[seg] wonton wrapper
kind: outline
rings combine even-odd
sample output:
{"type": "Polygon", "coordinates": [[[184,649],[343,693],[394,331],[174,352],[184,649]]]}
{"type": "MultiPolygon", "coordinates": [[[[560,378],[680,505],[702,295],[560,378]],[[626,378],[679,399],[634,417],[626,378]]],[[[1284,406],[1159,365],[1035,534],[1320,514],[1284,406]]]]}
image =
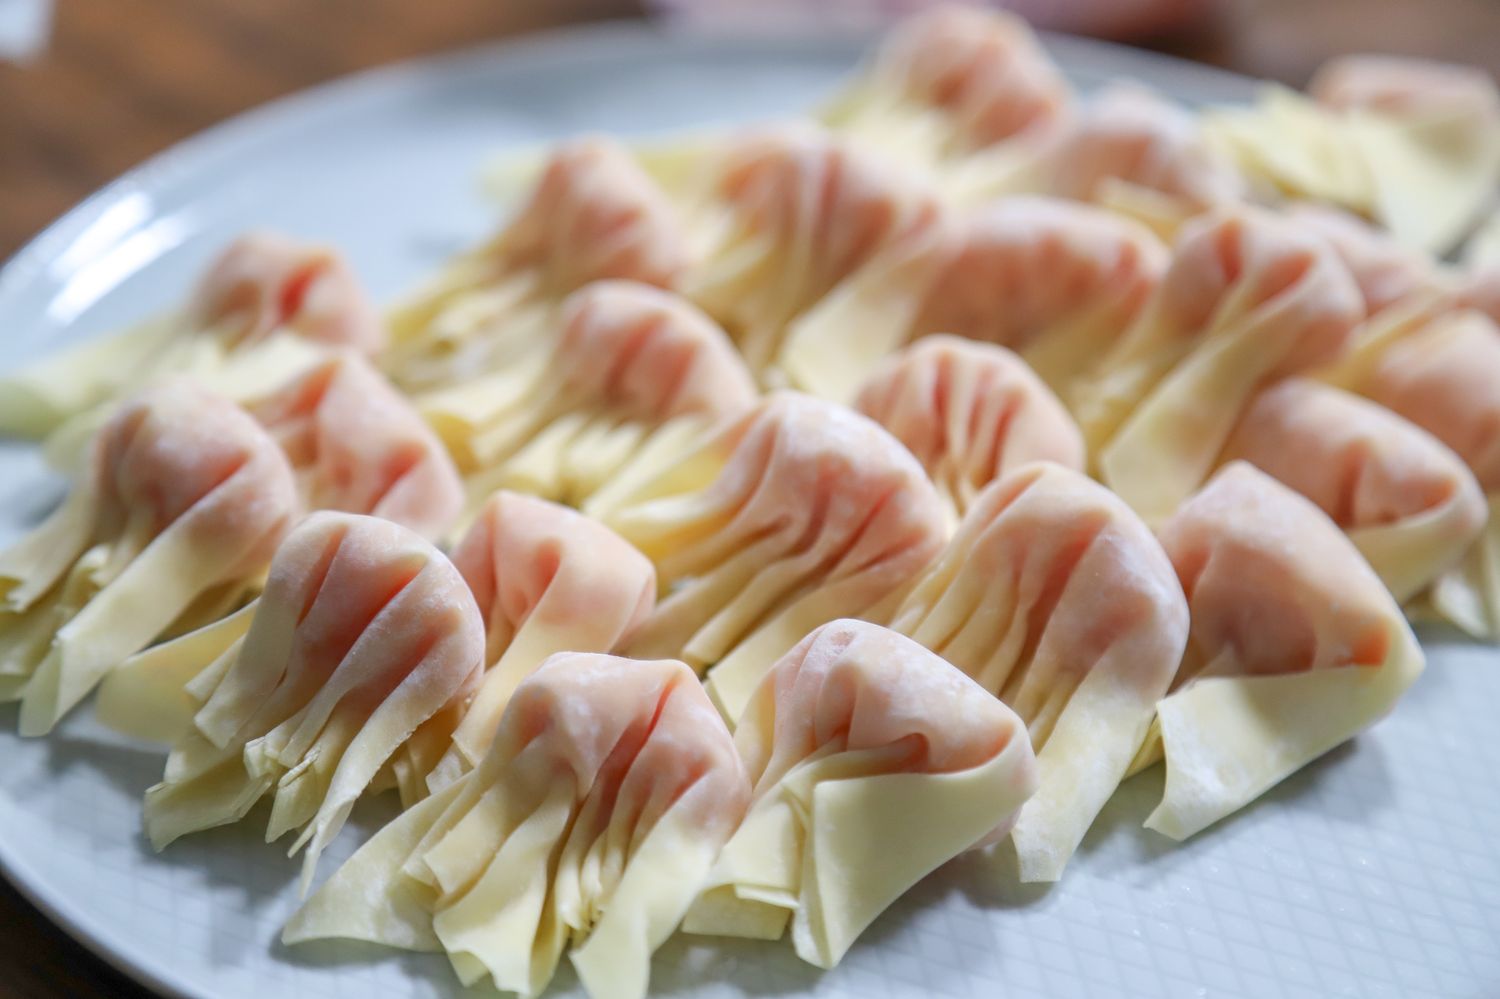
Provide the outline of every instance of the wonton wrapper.
{"type": "Polygon", "coordinates": [[[1285,217],[1327,241],[1354,277],[1363,297],[1367,315],[1374,317],[1397,307],[1404,307],[1443,294],[1447,283],[1426,255],[1401,246],[1391,236],[1358,217],[1336,208],[1310,203],[1302,203],[1288,207],[1285,217]]]}
{"type": "Polygon", "coordinates": [[[1500,493],[1490,492],[1487,497],[1488,516],[1483,532],[1465,554],[1461,562],[1436,580],[1430,592],[1430,602],[1435,612],[1473,637],[1493,642],[1500,639],[1500,493]]]}
{"type": "Polygon", "coordinates": [[[254,232],[238,238],[223,251],[200,280],[186,308],[119,333],[89,340],[0,379],[0,433],[39,438],[62,427],[71,443],[62,450],[67,458],[80,456],[88,438],[108,414],[108,405],[166,375],[183,374],[234,400],[242,399],[283,381],[289,373],[315,360],[323,347],[345,347],[369,354],[380,348],[384,335],[379,320],[345,261],[335,251],[268,232],[254,232]]]}
{"type": "Polygon", "coordinates": [[[1305,379],[1289,379],[1265,391],[1249,406],[1220,460],[1245,460],[1313,501],[1344,530],[1400,603],[1415,595],[1458,560],[1482,530],[1488,513],[1484,495],[1461,458],[1429,433],[1388,410],[1342,390],[1305,379]]]}
{"type": "Polygon", "coordinates": [[[1061,402],[1020,358],[1004,348],[947,335],[927,336],[883,362],[856,397],[855,409],[882,425],[917,457],[938,489],[954,527],[984,487],[1010,470],[1031,461],[1047,460],[1081,472],[1085,459],[1081,434],[1061,402]]]}
{"type": "Polygon", "coordinates": [[[1459,453],[1487,492],[1500,491],[1500,382],[1500,327],[1479,312],[1462,310],[1442,313],[1380,344],[1361,344],[1361,353],[1348,368],[1349,377],[1340,381],[1428,431],[1459,453]]]}
{"type": "Polygon", "coordinates": [[[0,557],[0,699],[21,700],[20,732],[27,736],[45,734],[113,668],[175,627],[240,600],[263,572],[275,548],[300,511],[292,471],[272,439],[250,417],[230,403],[182,381],[171,380],[118,407],[91,442],[86,472],[58,510],[0,557]]]}
{"type": "Polygon", "coordinates": [[[1037,770],[1025,727],[1013,712],[945,661],[901,635],[862,621],[839,620],[816,629],[778,662],[757,689],[736,732],[735,744],[753,781],[754,797],[749,814],[714,866],[705,892],[689,913],[683,927],[690,932],[778,939],[790,920],[797,955],[817,967],[832,968],[873,920],[920,879],[959,853],[1003,839],[1037,785],[1037,770]]]}
{"type": "Polygon", "coordinates": [[[729,720],[737,719],[756,686],[778,658],[815,627],[841,616],[864,614],[919,573],[942,545],[944,527],[941,500],[912,455],[877,424],[840,406],[792,393],[777,393],[637,488],[604,516],[604,521],[654,561],[663,598],[626,650],[639,657],[678,655],[699,670],[712,665],[706,688],[729,720]]]}
{"type": "Polygon", "coordinates": [[[1200,117],[1202,130],[1210,145],[1224,152],[1245,176],[1276,194],[1334,204],[1367,217],[1374,214],[1375,193],[1371,167],[1357,146],[1346,121],[1297,92],[1276,84],[1263,89],[1254,105],[1210,108],[1200,117]]]}
{"type": "Polygon", "coordinates": [[[988,159],[1025,158],[1066,115],[1072,94],[1067,82],[1023,20],[1012,15],[950,4],[904,19],[889,31],[872,60],[820,116],[833,128],[887,156],[900,157],[922,167],[984,151],[988,159]]]}
{"type": "Polygon", "coordinates": [[[792,326],[777,365],[797,387],[834,401],[849,402],[880,359],[911,340],[930,333],[947,333],[1004,346],[1019,353],[1054,390],[1066,395],[1074,379],[1130,325],[1155,289],[1168,262],[1160,241],[1141,225],[1094,207],[1041,196],[1003,199],[983,208],[945,217],[939,225],[893,247],[869,263],[792,326]]]}
{"type": "Polygon", "coordinates": [[[407,756],[397,761],[396,776],[408,806],[423,797],[429,788],[437,791],[479,764],[489,747],[505,707],[518,686],[550,656],[559,652],[610,652],[629,638],[650,612],[656,599],[655,572],[649,560],[603,525],[576,512],[541,499],[503,491],[491,496],[474,524],[453,550],[452,559],[474,594],[486,623],[486,673],[474,698],[458,718],[437,717],[411,740],[407,756]]]}
{"type": "Polygon", "coordinates": [[[1164,526],[1160,536],[1187,593],[1192,625],[1188,646],[1173,692],[1157,705],[1157,730],[1142,752],[1143,762],[1165,753],[1167,771],[1164,798],[1145,825],[1180,841],[1244,806],[1294,772],[1384,717],[1423,668],[1423,655],[1398,606],[1354,546],[1315,505],[1244,462],[1226,466],[1164,526]]]}
{"type": "Polygon", "coordinates": [[[1202,137],[1196,119],[1190,112],[1141,87],[1112,85],[1086,102],[1080,114],[1067,124],[1047,158],[1048,192],[1063,197],[1098,203],[1147,224],[1159,237],[1170,240],[1185,221],[1215,207],[1245,200],[1250,192],[1232,163],[1202,137]]]}
{"type": "Polygon", "coordinates": [[[334,355],[271,394],[248,404],[249,411],[277,440],[296,470],[307,507],[372,515],[393,521],[432,539],[444,534],[463,507],[463,485],[444,447],[410,403],[364,359],[350,352],[334,355]]]}
{"type": "Polygon", "coordinates": [[[1074,396],[1075,411],[1103,480],[1150,523],[1160,523],[1206,479],[1242,412],[1260,388],[1279,379],[1330,362],[1344,352],[1363,313],[1361,294],[1345,266],[1327,243],[1298,226],[1257,210],[1239,208],[1201,217],[1186,226],[1174,249],[1172,265],[1138,320],[1099,365],[1097,377],[1074,396]]]}
{"type": "Polygon", "coordinates": [[[1500,327],[1479,311],[1443,308],[1438,304],[1402,325],[1384,330],[1381,338],[1367,338],[1354,358],[1334,374],[1338,382],[1370,398],[1428,431],[1460,454],[1489,498],[1491,513],[1484,534],[1459,564],[1435,582],[1431,600],[1438,613],[1474,636],[1487,639],[1500,638],[1500,521],[1493,513],[1500,504],[1500,366],[1500,327]]]}
{"type": "Polygon", "coordinates": [[[396,383],[409,390],[429,390],[507,367],[545,343],[555,307],[565,296],[593,281],[619,278],[667,288],[678,282],[690,258],[687,236],[677,209],[624,148],[611,139],[596,136],[570,140],[556,147],[524,203],[497,237],[453,260],[438,276],[393,310],[390,317],[392,345],[381,361],[396,383]]]}
{"type": "Polygon", "coordinates": [[[803,123],[755,130],[736,136],[705,166],[713,188],[696,213],[698,225],[710,233],[705,254],[683,281],[683,292],[728,329],[753,371],[760,372],[777,356],[787,325],[885,247],[918,238],[936,222],[936,201],[922,184],[871,155],[803,123]]]}
{"type": "Polygon", "coordinates": [[[1255,108],[1211,112],[1208,128],[1250,173],[1265,177],[1289,195],[1334,203],[1380,222],[1406,247],[1440,255],[1454,248],[1490,206],[1500,175],[1500,93],[1483,71],[1398,57],[1352,56],[1331,62],[1313,80],[1310,99],[1281,88],[1270,89],[1255,108]]]}
{"type": "Polygon", "coordinates": [[[538,360],[428,397],[421,408],[468,472],[471,503],[502,486],[581,505],[625,466],[681,454],[717,421],[746,411],[758,396],[752,377],[723,332],[705,314],[673,294],[633,282],[611,281],[591,284],[570,296],[561,307],[559,331],[551,348],[538,360]]]}
{"type": "Polygon", "coordinates": [[[1165,693],[1182,654],[1188,626],[1187,611],[1171,565],[1147,527],[1115,495],[1080,473],[1038,462],[1015,471],[987,488],[969,511],[948,547],[892,616],[890,625],[945,658],[1017,711],[1029,729],[1040,772],[1039,792],[1022,809],[1013,835],[1023,881],[1056,881],[1095,817],[1118,786],[1148,730],[1158,699],[1165,693]]]}
{"type": "Polygon", "coordinates": [[[595,999],[639,999],[647,993],[650,956],[675,929],[746,809],[750,787],[729,735],[691,670],[678,661],[641,662],[594,654],[555,654],[516,689],[488,754],[478,768],[379,831],[293,916],[282,935],[287,944],[338,936],[418,950],[445,950],[465,985],[489,975],[499,989],[535,997],[548,985],[565,944],[585,989],[595,999]]]}
{"type": "Polygon", "coordinates": [[[291,853],[307,845],[302,886],[309,884],[319,854],[338,833],[355,802],[419,726],[438,713],[460,706],[472,696],[484,663],[484,626],[467,584],[446,557],[413,532],[385,520],[322,511],[305,518],[278,549],[246,630],[185,687],[197,711],[169,755],[163,780],[145,793],[145,826],[152,845],[159,850],[184,834],[238,821],[267,793],[274,795],[266,841],[300,828],[291,853]]]}

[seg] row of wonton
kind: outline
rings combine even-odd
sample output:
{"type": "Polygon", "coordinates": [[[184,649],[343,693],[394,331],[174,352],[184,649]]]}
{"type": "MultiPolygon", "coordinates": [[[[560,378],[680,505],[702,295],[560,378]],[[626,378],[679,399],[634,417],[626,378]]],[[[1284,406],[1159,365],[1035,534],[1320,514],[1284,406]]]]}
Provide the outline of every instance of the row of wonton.
{"type": "MultiPolygon", "coordinates": [[[[657,604],[656,567],[618,534],[570,509],[510,492],[496,493],[449,559],[410,530],[379,518],[323,512],[301,521],[275,550],[260,598],[235,614],[135,655],[105,678],[99,712],[117,728],[174,740],[162,782],[146,792],[146,831],[159,848],[185,833],[240,820],[261,797],[272,796],[268,839],[296,830],[306,881],[359,795],[394,784],[408,807],[321,888],[287,926],[289,943],[336,935],[449,953],[460,976],[531,994],[544,987],[568,938],[579,973],[594,995],[642,995],[649,955],[685,918],[689,932],[778,938],[790,924],[799,955],[825,967],[837,962],[865,925],[920,877],[956,853],[1012,835],[1025,878],[1054,878],[1122,777],[1166,753],[1167,796],[1148,824],[1175,837],[1203,828],[1385,712],[1421,669],[1421,654],[1395,603],[1344,536],[1314,506],[1242,463],[1227,468],[1164,527],[1160,542],[1114,494],[1080,474],[1046,462],[1025,463],[984,490],[935,560],[943,522],[934,490],[895,442],[828,403],[773,395],[707,486],[629,506],[637,525],[704,537],[721,561],[657,604]],[[735,648],[739,673],[700,685],[686,664],[581,653],[580,647],[635,649],[658,621],[676,628],[714,588],[746,595],[802,561],[804,594],[735,648]],[[842,459],[838,472],[866,477],[831,498],[872,504],[842,530],[864,535],[821,573],[800,552],[778,558],[758,542],[841,531],[825,509],[787,523],[788,491],[842,459]],[[900,597],[867,613],[891,627],[846,620],[819,626],[773,663],[745,655],[797,642],[797,627],[880,599],[900,597]],[[764,672],[745,691],[732,742],[723,717],[748,669],[764,672]],[[831,420],[850,455],[806,432],[831,420]],[[1302,655],[1310,672],[1284,672],[1302,655]]],[[[98,607],[141,606],[205,583],[201,561],[251,572],[250,555],[295,517],[292,471],[267,433],[227,401],[175,382],[126,405],[96,437],[100,489],[84,488],[107,524],[158,512],[127,489],[171,481],[206,490],[125,567],[145,576],[146,595],[116,576],[57,635],[48,654],[67,660],[103,636],[75,628],[98,607]]],[[[101,530],[90,553],[114,562],[130,540],[101,530]]],[[[87,554],[63,589],[91,583],[87,554]]],[[[718,617],[747,610],[732,596],[718,617]]]]}
{"type": "MultiPolygon", "coordinates": [[[[1295,200],[1310,195],[1387,220],[1444,218],[1449,236],[1396,231],[1411,244],[1446,249],[1492,199],[1500,176],[1500,96],[1483,73],[1354,59],[1320,74],[1313,100],[1293,114],[1280,93],[1263,109],[1214,111],[1197,118],[1145,93],[1108,91],[1081,105],[1023,27],[1006,18],[959,8],[926,14],[895,30],[865,73],[823,113],[834,133],[803,125],[702,138],[635,151],[585,141],[557,151],[514,225],[396,317],[398,371],[460,455],[472,439],[493,439],[473,395],[497,397],[493,381],[442,391],[443,365],[516,354],[515,340],[484,334],[501,314],[510,328],[539,271],[571,289],[583,277],[629,277],[679,290],[723,323],[761,381],[852,404],[883,358],[926,334],[947,333],[1015,349],[1080,423],[1090,470],[1156,525],[1225,461],[1246,458],[1316,501],[1350,533],[1401,601],[1487,639],[1500,629],[1500,517],[1485,528],[1500,480],[1493,430],[1500,381],[1489,375],[1500,358],[1500,269],[1448,270],[1343,212],[1295,200]],[[561,218],[574,241],[546,227],[561,218]],[[1276,204],[1274,217],[1250,203],[1276,204]]],[[[983,486],[990,471],[980,442],[924,437],[872,412],[914,449],[947,492],[983,486]]]]}
{"type": "MultiPolygon", "coordinates": [[[[778,655],[816,624],[849,613],[880,619],[913,634],[1003,698],[1029,723],[1043,780],[1017,826],[1024,874],[1053,878],[1125,770],[1151,762],[1155,737],[1136,755],[1157,700],[1171,776],[1157,827],[1185,836],[1382,714],[1421,665],[1408,632],[1348,545],[1303,501],[1237,465],[1161,528],[1194,614],[1187,654],[1173,573],[1133,514],[1097,485],[1059,469],[1026,469],[986,492],[985,484],[1030,456],[1078,464],[1080,434],[1054,396],[1005,350],[948,340],[922,342],[874,376],[860,405],[910,445],[940,484],[941,499],[881,432],[835,407],[787,394],[761,402],[714,324],[671,297],[635,285],[596,285],[557,305],[576,284],[605,275],[679,283],[661,234],[680,214],[620,150],[589,142],[561,151],[513,227],[396,315],[394,345],[380,353],[448,444],[469,481],[468,519],[494,484],[520,485],[586,505],[652,557],[666,598],[607,647],[713,665],[707,689],[731,718],[778,655]],[[1257,761],[1234,787],[1217,783],[1226,759],[1257,761]],[[925,570],[948,525],[968,514],[949,550],[925,570]],[[1088,585],[1103,564],[1124,578],[1111,589],[1088,585]]],[[[381,332],[333,259],[251,240],[223,258],[186,316],[72,359],[67,380],[23,375],[34,422],[82,409],[50,443],[60,464],[77,463],[101,418],[94,402],[137,372],[184,369],[246,403],[282,442],[293,472],[272,474],[266,448],[245,446],[244,474],[196,458],[235,421],[212,403],[143,399],[96,442],[96,489],[29,547],[49,568],[11,587],[6,669],[27,702],[22,725],[44,729],[129,651],[235,606],[297,503],[370,512],[432,518],[412,525],[432,535],[466,503],[440,448],[368,366],[348,353],[327,361],[307,341],[372,348],[381,332]],[[198,501],[228,484],[267,483],[251,517],[223,518],[198,501]],[[140,616],[143,583],[160,617],[165,578],[183,602],[176,620],[140,616]]],[[[1184,232],[1173,258],[1135,231],[1122,307],[1106,300],[1111,282],[1056,281],[1059,265],[1089,260],[1054,235],[1066,225],[1085,247],[1119,219],[1064,202],[1009,201],[972,216],[1002,219],[926,256],[862,221],[887,193],[852,149],[808,131],[751,137],[679,266],[714,279],[685,281],[754,358],[754,337],[826,298],[848,304],[902,283],[862,279],[888,250],[913,301],[877,297],[861,314],[867,330],[898,325],[892,343],[936,327],[1020,346],[1066,400],[1106,398],[1128,414],[1147,409],[1156,382],[1180,381],[1214,402],[1242,399],[1353,333],[1348,280],[1304,231],[1255,212],[1225,211],[1184,232]],[[1047,343],[1109,348],[1128,390],[1069,392],[1042,361],[1047,343]],[[984,308],[997,287],[1028,308],[984,308]],[[1022,260],[1004,283],[980,265],[1022,260]],[[791,195],[832,190],[826,204],[791,195]]],[[[343,774],[339,747],[361,717],[337,683],[305,705],[309,681],[288,668],[287,635],[254,653],[224,649],[264,614],[247,611],[133,660],[104,691],[115,719],[184,735],[151,808],[156,837],[239,815],[274,785],[273,833],[300,827],[320,847],[366,782],[394,782],[415,800],[437,775],[479,762],[505,698],[540,659],[488,674],[465,756],[451,704],[371,777],[365,752],[343,774]]],[[[1383,411],[1310,382],[1283,381],[1248,409],[1287,441],[1355,459],[1325,508],[1369,510],[1345,524],[1377,562],[1368,528],[1427,526],[1429,535],[1451,539],[1469,497],[1447,451],[1383,411]],[[1389,455],[1390,426],[1415,444],[1389,455]]],[[[885,887],[852,907],[838,881],[807,884],[786,855],[729,850],[716,899],[733,898],[728,916],[696,915],[688,925],[778,935],[792,911],[799,953],[830,964],[877,909],[943,856],[916,853],[912,869],[865,871],[885,887]]],[[[396,931],[372,915],[394,943],[433,945],[412,926],[494,927],[482,895],[407,862],[404,874],[440,892],[396,931]],[[480,922],[432,915],[472,897],[480,922]]],[[[547,931],[588,932],[608,876],[547,931]]],[[[1464,316],[1477,297],[1432,281],[1432,316],[1464,316]]],[[[758,808],[813,792],[759,776],[758,808]]],[[[491,612],[488,662],[524,641],[491,612]]],[[[857,353],[808,369],[848,377],[857,353]]],[[[977,819],[1003,828],[1007,795],[977,819]]],[[[1019,795],[1025,768],[1013,752],[1006,768],[1019,795]]],[[[510,596],[520,623],[542,604],[510,596]]],[[[559,547],[534,556],[549,581],[559,547]]],[[[580,648],[577,612],[559,648],[580,648]]],[[[1324,473],[1323,458],[1275,474],[1324,473]]],[[[489,952],[496,981],[519,979],[489,952]]],[[[1170,439],[1143,452],[1179,458],[1170,439]]],[[[350,681],[372,665],[350,656],[350,681]]],[[[455,955],[466,978],[483,969],[455,955]]],[[[1383,348],[1408,330],[1373,337],[1383,348]]]]}
{"type": "MultiPolygon", "coordinates": [[[[674,311],[673,303],[618,285],[558,303],[588,283],[613,277],[678,290],[724,325],[760,380],[861,406],[917,453],[955,510],[995,473],[990,440],[965,436],[962,387],[940,434],[921,427],[922,379],[984,366],[940,359],[939,347],[886,375],[885,398],[861,403],[855,396],[891,352],[931,332],[1013,348],[1077,418],[1087,459],[1059,440],[1034,455],[1089,469],[1156,525],[1226,460],[1245,458],[1314,500],[1349,532],[1400,600],[1488,639],[1500,630],[1500,519],[1487,516],[1500,489],[1500,451],[1495,448],[1500,271],[1448,272],[1348,216],[1301,204],[1273,216],[1241,203],[1265,177],[1226,157],[1187,113],[1144,95],[1107,94],[1079,108],[1047,58],[1016,22],[971,10],[928,14],[893,32],[868,71],[827,113],[838,133],[800,126],[710,137],[632,154],[604,139],[567,143],[553,155],[512,225],[394,313],[389,345],[364,306],[348,305],[347,331],[306,323],[314,340],[345,337],[378,356],[440,434],[468,480],[469,512],[496,486],[509,485],[602,512],[613,498],[590,499],[643,447],[668,455],[752,401],[755,387],[712,325],[676,309],[655,352],[641,353],[623,327],[674,311]],[[1105,204],[1021,195],[974,205],[948,202],[952,170],[1011,176],[992,162],[1019,157],[1037,165],[1021,187],[1105,204]],[[908,149],[925,175],[893,168],[889,150],[908,149]],[[1177,237],[1171,250],[1121,209],[1177,237]],[[649,442],[634,427],[641,422],[665,429],[649,442]]],[[[41,431],[138,373],[182,368],[208,378],[217,347],[166,324],[69,356],[0,394],[0,423],[41,431]]],[[[1319,108],[1388,118],[1444,153],[1448,124],[1500,142],[1500,107],[1491,84],[1429,71],[1414,78],[1359,65],[1324,74],[1319,108]]],[[[305,353],[299,339],[229,332],[234,345],[261,345],[214,385],[239,400],[256,399],[305,353]]],[[[55,461],[72,466],[97,418],[75,418],[51,439],[55,461]]],[[[229,272],[182,327],[203,328],[241,292],[229,272]]],[[[1016,390],[1052,436],[1074,432],[1048,396],[1029,385],[1016,390]]],[[[223,268],[275,270],[276,252],[227,254],[223,268]]],[[[1332,177],[1363,177],[1345,153],[1315,157],[1332,177]]],[[[1338,193],[1329,178],[1291,192],[1338,193]]]]}

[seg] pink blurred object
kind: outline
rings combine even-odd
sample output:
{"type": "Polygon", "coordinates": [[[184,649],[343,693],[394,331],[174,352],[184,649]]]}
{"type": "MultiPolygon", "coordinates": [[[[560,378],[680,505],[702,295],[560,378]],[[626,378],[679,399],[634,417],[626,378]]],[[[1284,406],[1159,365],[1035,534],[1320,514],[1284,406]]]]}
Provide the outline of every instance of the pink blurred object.
{"type": "MultiPolygon", "coordinates": [[[[952,0],[647,0],[648,7],[667,17],[697,26],[746,25],[859,27],[877,25],[938,6],[953,5],[952,0]]],[[[966,5],[1012,11],[1040,29],[1123,40],[1164,33],[1194,24],[1224,0],[994,0],[966,5]]]]}

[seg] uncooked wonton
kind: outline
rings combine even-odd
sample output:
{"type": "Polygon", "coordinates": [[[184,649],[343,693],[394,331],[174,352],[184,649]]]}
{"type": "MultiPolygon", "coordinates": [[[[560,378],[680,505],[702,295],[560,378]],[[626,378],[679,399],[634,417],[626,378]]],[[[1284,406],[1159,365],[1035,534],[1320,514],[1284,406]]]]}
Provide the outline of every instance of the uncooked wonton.
{"type": "Polygon", "coordinates": [[[1022,808],[1013,836],[1023,881],[1056,881],[1089,827],[1125,775],[1178,664],[1187,635],[1187,609],[1168,560],[1148,528],[1115,495],[1078,472],[1041,462],[1016,469],[980,494],[945,550],[893,614],[890,626],[942,656],[1010,706],[1025,720],[1038,755],[1039,791],[1022,808]]]}
{"type": "Polygon", "coordinates": [[[937,487],[954,526],[986,485],[1014,468],[1032,461],[1047,460],[1081,472],[1084,466],[1083,442],[1078,428],[1059,400],[1019,357],[1004,348],[946,335],[927,336],[887,359],[861,388],[854,408],[884,426],[918,458],[937,487]]]}
{"type": "Polygon", "coordinates": [[[835,401],[848,402],[880,359],[912,339],[931,333],[945,333],[1001,345],[1019,353],[1044,381],[1066,398],[1074,380],[1130,326],[1156,287],[1168,260],[1164,249],[1149,229],[1101,209],[1055,198],[1015,196],[971,211],[946,213],[939,224],[893,246],[866,265],[792,326],[777,365],[794,386],[835,401]]]}
{"type": "Polygon", "coordinates": [[[268,232],[252,232],[230,243],[202,276],[186,307],[123,332],[85,342],[0,379],[0,432],[40,437],[73,422],[63,433],[74,442],[62,451],[77,451],[107,414],[108,405],[167,375],[186,375],[232,400],[240,402],[284,381],[288,375],[317,360],[323,349],[342,347],[369,355],[380,349],[385,336],[377,316],[344,259],[333,250],[268,232]]]}
{"type": "Polygon", "coordinates": [[[322,511],[305,519],[277,550],[264,591],[254,606],[247,630],[186,685],[185,693],[196,705],[191,724],[170,752],[162,781],[145,793],[145,827],[152,845],[160,850],[184,834],[241,820],[262,796],[273,795],[266,841],[300,829],[291,851],[306,847],[302,885],[309,884],[318,856],[338,832],[356,801],[419,725],[472,696],[484,665],[484,626],[468,586],[449,560],[415,533],[383,519],[322,511]]]}
{"type": "Polygon", "coordinates": [[[1294,224],[1264,212],[1244,207],[1213,212],[1186,225],[1174,248],[1172,262],[1156,294],[1129,331],[1101,361],[1095,379],[1079,388],[1072,402],[1103,480],[1150,523],[1159,523],[1205,480],[1243,411],[1257,391],[1274,381],[1336,360],[1346,349],[1363,312],[1361,295],[1346,267],[1328,244],[1294,224]]]}
{"type": "Polygon", "coordinates": [[[625,650],[640,657],[677,656],[699,669],[710,667],[707,688],[728,719],[735,720],[770,666],[810,630],[837,617],[864,614],[915,576],[940,548],[945,533],[940,499],[913,456],[877,424],[840,406],[792,393],[777,393],[640,486],[605,515],[605,522],[654,561],[663,597],[625,650]]]}
{"type": "Polygon", "coordinates": [[[625,279],[668,288],[679,279],[690,258],[687,238],[675,206],[621,145],[605,137],[583,137],[558,144],[531,191],[505,228],[491,240],[451,261],[440,274],[399,305],[390,314],[392,346],[382,356],[383,367],[400,386],[411,391],[429,390],[504,368],[548,342],[546,335],[557,305],[566,295],[595,280],[625,279]]]}
{"type": "Polygon", "coordinates": [[[277,545],[300,512],[292,471],[275,443],[249,416],[228,401],[175,379],[119,406],[95,435],[87,451],[87,468],[60,508],[0,557],[0,698],[22,701],[19,729],[23,735],[44,735],[113,668],[169,631],[215,616],[254,589],[277,545]]]}
{"type": "Polygon", "coordinates": [[[901,635],[862,621],[838,620],[817,629],[780,660],[759,685],[736,730],[735,743],[753,782],[754,798],[748,815],[715,864],[705,893],[690,912],[684,926],[689,932],[777,939],[790,921],[795,949],[802,959],[825,969],[834,966],[871,922],[912,885],[953,856],[1003,839],[1037,784],[1037,770],[1024,725],[1012,711],[947,662],[901,635]]]}
{"type": "Polygon", "coordinates": [[[1165,797],[1145,825],[1175,839],[1184,839],[1251,802],[1275,784],[1384,716],[1423,669],[1423,654],[1393,598],[1350,541],[1313,503],[1241,461],[1224,467],[1163,526],[1160,537],[1185,589],[1192,621],[1188,646],[1171,693],[1157,705],[1157,722],[1140,762],[1166,755],[1165,797]]]}
{"type": "Polygon", "coordinates": [[[562,653],[551,658],[519,685],[499,724],[492,747],[477,768],[379,831],[293,916],[282,936],[287,944],[332,937],[366,940],[409,949],[445,951],[465,985],[489,975],[498,989],[535,997],[545,988],[566,945],[585,989],[593,999],[643,999],[648,989],[650,956],[674,930],[701,887],[715,857],[744,815],[750,789],[729,735],[692,671],[679,661],[642,662],[594,654],[562,653]]]}
{"type": "Polygon", "coordinates": [[[405,526],[430,539],[444,534],[463,507],[462,484],[446,450],[412,405],[363,358],[348,352],[334,354],[269,395],[247,403],[248,411],[271,432],[291,461],[309,509],[325,509],[379,516],[405,526]]]}

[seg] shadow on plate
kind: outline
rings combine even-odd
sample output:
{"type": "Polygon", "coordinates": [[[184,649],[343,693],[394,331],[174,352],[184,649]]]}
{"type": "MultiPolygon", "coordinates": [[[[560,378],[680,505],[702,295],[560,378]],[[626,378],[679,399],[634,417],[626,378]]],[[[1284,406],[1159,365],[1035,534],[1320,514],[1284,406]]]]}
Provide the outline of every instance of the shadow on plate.
{"type": "Polygon", "coordinates": [[[1291,776],[1242,809],[1180,844],[1141,825],[1162,798],[1165,775],[1164,766],[1154,766],[1125,782],[1107,804],[1080,845],[1078,860],[1085,859],[1093,871],[1103,876],[1129,875],[1136,885],[1166,879],[1203,851],[1213,850],[1219,838],[1246,834],[1279,812],[1316,810],[1318,816],[1353,825],[1368,825],[1374,816],[1394,805],[1392,779],[1383,747],[1367,735],[1345,742],[1291,776]],[[1360,794],[1343,793],[1353,786],[1362,789],[1360,794]]]}
{"type": "Polygon", "coordinates": [[[347,940],[320,940],[289,947],[280,942],[279,936],[274,936],[266,950],[273,958],[290,966],[311,970],[337,970],[343,968],[357,968],[362,972],[368,971],[372,965],[393,965],[398,967],[400,976],[407,980],[423,980],[431,986],[431,994],[435,996],[459,993],[478,996],[499,996],[500,992],[487,985],[464,989],[444,956],[440,954],[405,951],[367,942],[347,940]]]}
{"type": "MultiPolygon", "coordinates": [[[[804,994],[814,986],[823,972],[797,959],[788,941],[751,941],[677,934],[655,954],[652,963],[651,994],[664,996],[701,992],[706,983],[731,984],[743,995],[771,997],[804,994]]],[[[464,990],[445,956],[441,954],[405,951],[363,941],[345,940],[319,940],[288,947],[276,939],[269,944],[268,953],[278,961],[310,970],[367,969],[375,962],[399,965],[403,977],[429,982],[437,995],[456,993],[478,996],[500,996],[487,979],[464,990]]],[[[545,994],[559,996],[579,994],[579,982],[565,953],[545,994]]]]}
{"type": "MultiPolygon", "coordinates": [[[[653,961],[652,995],[677,995],[702,992],[706,983],[730,983],[743,994],[764,997],[799,995],[811,992],[824,974],[822,970],[799,959],[792,948],[789,931],[781,940],[771,941],[675,934],[657,953],[653,961]]],[[[568,967],[566,981],[575,983],[576,977],[568,967]]]]}
{"type": "MultiPolygon", "coordinates": [[[[213,933],[211,956],[215,962],[232,965],[242,963],[246,954],[270,946],[284,957],[293,954],[279,944],[279,929],[300,903],[297,891],[301,870],[302,856],[288,857],[287,851],[296,834],[290,833],[273,843],[263,841],[270,812],[270,797],[264,798],[238,823],[187,834],[157,854],[141,834],[135,842],[149,863],[187,871],[217,894],[227,890],[235,895],[237,904],[263,932],[253,935],[233,932],[213,933]]],[[[398,812],[393,794],[359,802],[347,826],[318,862],[318,880],[328,877],[371,833],[398,812]]]]}

